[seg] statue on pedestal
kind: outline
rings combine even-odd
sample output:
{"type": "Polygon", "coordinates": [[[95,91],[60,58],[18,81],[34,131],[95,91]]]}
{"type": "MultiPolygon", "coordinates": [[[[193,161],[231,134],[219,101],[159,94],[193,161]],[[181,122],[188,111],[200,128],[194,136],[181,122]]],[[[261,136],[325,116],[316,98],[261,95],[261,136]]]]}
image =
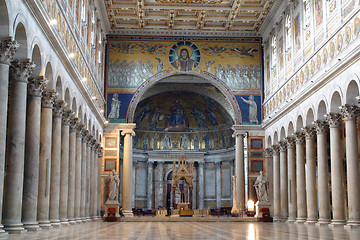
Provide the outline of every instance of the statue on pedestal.
{"type": "Polygon", "coordinates": [[[118,197],[119,181],[119,177],[116,173],[115,169],[113,169],[111,174],[109,176],[107,180],[110,181],[109,188],[109,194],[108,201],[118,201],[118,197]]]}
{"type": "Polygon", "coordinates": [[[262,173],[264,172],[260,171],[260,175],[257,178],[255,183],[254,184],[256,191],[259,203],[260,202],[269,202],[268,197],[268,193],[269,183],[267,177],[262,173]]]}

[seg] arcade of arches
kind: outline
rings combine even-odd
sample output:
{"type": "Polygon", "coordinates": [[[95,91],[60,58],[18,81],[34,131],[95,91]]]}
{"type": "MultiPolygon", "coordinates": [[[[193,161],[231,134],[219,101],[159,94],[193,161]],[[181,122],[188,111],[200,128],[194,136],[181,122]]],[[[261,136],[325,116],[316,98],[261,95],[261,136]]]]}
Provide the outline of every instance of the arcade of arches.
{"type": "MultiPolygon", "coordinates": [[[[161,208],[173,209],[173,203],[189,203],[193,209],[231,209],[234,205],[243,214],[248,208],[248,200],[258,201],[254,184],[261,171],[267,176],[270,212],[274,222],[305,223],[350,228],[360,226],[360,73],[360,2],[352,0],[332,0],[272,1],[269,8],[264,5],[253,30],[247,28],[245,22],[225,23],[227,31],[206,30],[206,24],[195,30],[167,29],[131,29],[131,20],[117,20],[112,1],[92,0],[61,1],[39,0],[0,0],[0,233],[20,233],[101,220],[109,194],[109,175],[114,168],[119,177],[118,200],[126,217],[132,217],[134,209],[147,210],[161,208]],[[191,165],[192,186],[182,178],[175,189],[172,184],[174,164],[184,154],[191,165]],[[121,28],[123,21],[128,21],[128,27],[121,28]],[[244,30],[231,31],[232,27],[244,30]]],[[[243,8],[249,9],[252,1],[243,1],[243,8]]],[[[205,3],[205,11],[220,11],[211,9],[211,3],[205,3]]],[[[239,18],[247,13],[238,11],[239,18]]],[[[148,7],[149,1],[139,1],[148,7]]]]}

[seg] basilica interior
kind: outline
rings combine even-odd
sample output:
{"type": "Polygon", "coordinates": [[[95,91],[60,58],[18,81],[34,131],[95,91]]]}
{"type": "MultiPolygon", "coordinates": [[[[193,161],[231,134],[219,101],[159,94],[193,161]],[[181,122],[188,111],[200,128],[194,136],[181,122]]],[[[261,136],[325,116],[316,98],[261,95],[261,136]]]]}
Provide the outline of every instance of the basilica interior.
{"type": "Polygon", "coordinates": [[[0,0],[0,238],[69,239],[81,237],[95,239],[113,237],[129,239],[195,239],[197,230],[204,231],[201,239],[241,239],[243,227],[248,239],[300,239],[311,236],[330,239],[357,239],[360,233],[360,81],[358,68],[360,64],[360,1],[349,0],[32,0],[0,0]]]}

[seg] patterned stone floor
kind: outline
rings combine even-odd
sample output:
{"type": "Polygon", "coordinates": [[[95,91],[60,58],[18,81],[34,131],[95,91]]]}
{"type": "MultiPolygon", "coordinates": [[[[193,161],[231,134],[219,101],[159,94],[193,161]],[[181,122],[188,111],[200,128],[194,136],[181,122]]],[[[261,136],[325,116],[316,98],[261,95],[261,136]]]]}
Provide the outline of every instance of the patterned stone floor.
{"type": "Polygon", "coordinates": [[[80,239],[104,239],[153,240],[167,239],[172,240],[186,240],[215,239],[223,240],[234,239],[244,239],[248,240],[267,239],[277,240],[288,239],[322,239],[342,239],[360,240],[360,228],[344,229],[343,227],[331,228],[327,226],[320,226],[301,224],[271,223],[227,222],[125,222],[110,223],[98,222],[90,222],[61,228],[61,229],[44,230],[37,232],[30,232],[20,235],[12,235],[0,236],[0,239],[80,239]]]}

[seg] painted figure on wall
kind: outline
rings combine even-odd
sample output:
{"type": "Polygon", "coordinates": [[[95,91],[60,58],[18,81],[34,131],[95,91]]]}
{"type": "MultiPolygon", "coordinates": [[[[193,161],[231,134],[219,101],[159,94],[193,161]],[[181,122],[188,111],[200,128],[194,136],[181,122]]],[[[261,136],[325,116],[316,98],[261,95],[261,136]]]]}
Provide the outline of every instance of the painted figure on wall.
{"type": "Polygon", "coordinates": [[[192,141],[193,143],[194,148],[195,150],[199,150],[199,140],[197,136],[195,135],[192,141]]]}
{"type": "Polygon", "coordinates": [[[167,134],[166,133],[162,141],[162,146],[164,150],[168,150],[171,144],[171,139],[169,135],[167,134]]]}
{"type": "Polygon", "coordinates": [[[157,126],[157,124],[159,120],[163,120],[164,117],[160,108],[158,107],[156,107],[152,113],[149,119],[149,125],[150,129],[151,129],[155,130],[157,126]]]}
{"type": "Polygon", "coordinates": [[[206,128],[207,126],[206,119],[204,115],[197,107],[193,106],[192,108],[192,112],[191,113],[194,117],[197,124],[199,128],[206,128]]]}
{"type": "Polygon", "coordinates": [[[187,136],[186,135],[185,133],[181,138],[180,141],[181,141],[181,145],[182,149],[186,149],[185,150],[189,148],[189,140],[187,136]]]}
{"type": "Polygon", "coordinates": [[[299,14],[295,17],[294,22],[294,39],[295,51],[296,53],[299,49],[300,51],[301,45],[300,34],[301,29],[300,24],[300,14],[299,14]]]}
{"type": "Polygon", "coordinates": [[[158,150],[158,135],[156,132],[155,136],[151,139],[153,149],[156,150],[158,150]]]}
{"type": "Polygon", "coordinates": [[[314,0],[315,10],[315,18],[316,26],[317,28],[322,25],[323,19],[323,0],[314,0]]]}
{"type": "Polygon", "coordinates": [[[207,105],[206,111],[207,115],[210,120],[210,121],[213,126],[218,125],[218,124],[215,113],[214,112],[209,105],[208,107],[207,105]]]}
{"type": "Polygon", "coordinates": [[[283,43],[283,37],[280,37],[279,41],[278,42],[278,50],[279,52],[278,51],[279,58],[278,56],[279,60],[279,69],[282,69],[284,66],[284,58],[283,43]]]}
{"type": "Polygon", "coordinates": [[[254,97],[255,96],[251,95],[249,96],[249,100],[247,100],[242,97],[241,98],[243,101],[249,105],[249,120],[250,124],[258,124],[257,113],[257,105],[255,101],[254,102],[254,97]]]}
{"type": "Polygon", "coordinates": [[[147,149],[148,147],[148,136],[146,135],[144,135],[143,140],[143,149],[147,149]]]}
{"type": "Polygon", "coordinates": [[[191,57],[187,48],[182,48],[180,52],[180,56],[178,56],[178,60],[175,62],[174,66],[177,70],[180,66],[180,71],[191,71],[195,65],[196,63],[195,61],[191,59],[191,57]]]}
{"type": "Polygon", "coordinates": [[[169,127],[174,128],[184,128],[185,126],[185,111],[179,100],[177,100],[171,105],[170,109],[170,113],[167,117],[167,122],[169,127]]]}
{"type": "Polygon", "coordinates": [[[118,100],[118,96],[117,93],[114,93],[111,103],[111,110],[108,116],[109,119],[118,119],[119,117],[120,111],[121,101],[118,100]]]}

